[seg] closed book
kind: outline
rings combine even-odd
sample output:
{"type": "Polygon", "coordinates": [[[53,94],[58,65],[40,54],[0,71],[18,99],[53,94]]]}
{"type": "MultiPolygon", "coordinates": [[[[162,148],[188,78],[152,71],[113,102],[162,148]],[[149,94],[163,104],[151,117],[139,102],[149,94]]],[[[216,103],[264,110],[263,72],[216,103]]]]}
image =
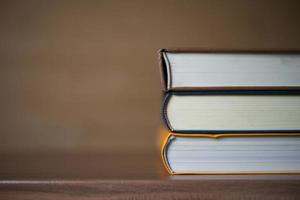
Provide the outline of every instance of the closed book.
{"type": "Polygon", "coordinates": [[[168,134],[165,138],[161,150],[161,154],[163,162],[169,174],[300,174],[300,133],[286,134],[275,133],[271,134],[258,133],[256,134],[239,134],[235,133],[229,134],[185,134],[168,132],[168,134]]]}
{"type": "Polygon", "coordinates": [[[300,90],[274,90],[268,91],[258,90],[260,91],[241,90],[227,91],[223,90],[221,91],[177,91],[166,93],[162,106],[162,111],[163,119],[170,131],[185,133],[295,133],[300,132],[300,90]]]}
{"type": "Polygon", "coordinates": [[[300,50],[282,49],[260,50],[228,50],[204,49],[194,50],[162,49],[159,53],[159,58],[162,84],[164,91],[194,90],[235,89],[250,89],[254,90],[267,89],[300,89],[300,50]]]}

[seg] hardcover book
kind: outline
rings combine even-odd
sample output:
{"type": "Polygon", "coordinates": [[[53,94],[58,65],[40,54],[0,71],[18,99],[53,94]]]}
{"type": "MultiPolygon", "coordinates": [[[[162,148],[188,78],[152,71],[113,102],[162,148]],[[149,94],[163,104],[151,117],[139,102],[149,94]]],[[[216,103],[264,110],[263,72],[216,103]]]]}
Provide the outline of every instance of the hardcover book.
{"type": "Polygon", "coordinates": [[[165,97],[163,102],[162,109],[163,118],[169,129],[174,132],[197,133],[232,133],[236,132],[241,133],[283,133],[300,132],[300,91],[296,90],[285,91],[281,90],[277,91],[251,91],[247,90],[239,91],[212,91],[168,92],[165,97]]]}
{"type": "Polygon", "coordinates": [[[161,151],[162,160],[167,170],[170,174],[296,174],[300,173],[300,134],[295,133],[291,134],[210,134],[189,134],[173,133],[169,132],[168,136],[165,139],[161,151]]]}
{"type": "Polygon", "coordinates": [[[162,49],[159,53],[161,76],[164,90],[201,90],[220,89],[224,88],[229,89],[241,89],[245,88],[250,89],[300,89],[300,50],[294,50],[243,50],[171,50],[162,49]]]}

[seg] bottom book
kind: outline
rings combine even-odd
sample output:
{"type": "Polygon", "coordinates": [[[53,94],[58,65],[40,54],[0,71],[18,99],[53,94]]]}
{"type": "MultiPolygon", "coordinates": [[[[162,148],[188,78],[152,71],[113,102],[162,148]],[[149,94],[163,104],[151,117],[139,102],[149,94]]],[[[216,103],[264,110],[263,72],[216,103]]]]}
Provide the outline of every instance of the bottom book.
{"type": "Polygon", "coordinates": [[[164,140],[161,150],[161,154],[165,167],[170,174],[300,174],[300,134],[289,133],[287,134],[230,134],[190,134],[172,133],[165,130],[161,130],[164,140]]]}

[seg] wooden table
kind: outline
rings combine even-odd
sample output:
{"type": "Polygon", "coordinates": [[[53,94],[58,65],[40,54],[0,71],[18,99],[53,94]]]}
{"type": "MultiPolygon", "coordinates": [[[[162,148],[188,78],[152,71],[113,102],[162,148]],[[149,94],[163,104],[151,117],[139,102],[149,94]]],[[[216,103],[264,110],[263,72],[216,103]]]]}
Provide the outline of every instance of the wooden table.
{"type": "Polygon", "coordinates": [[[232,176],[167,176],[162,168],[158,152],[93,152],[69,153],[65,152],[47,153],[26,153],[4,154],[0,155],[0,199],[94,199],[243,199],[300,199],[300,176],[291,175],[273,176],[260,175],[256,176],[232,176]]]}

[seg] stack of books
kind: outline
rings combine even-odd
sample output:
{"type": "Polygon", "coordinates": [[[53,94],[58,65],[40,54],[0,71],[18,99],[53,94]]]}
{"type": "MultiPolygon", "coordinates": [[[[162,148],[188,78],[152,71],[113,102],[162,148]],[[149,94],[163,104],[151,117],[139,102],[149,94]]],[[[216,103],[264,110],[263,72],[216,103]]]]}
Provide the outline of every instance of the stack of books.
{"type": "Polygon", "coordinates": [[[159,52],[161,74],[164,94],[162,106],[162,115],[167,134],[164,141],[161,152],[164,165],[170,174],[249,174],[300,173],[300,52],[287,50],[263,51],[249,51],[181,50],[164,50],[159,52]]]}

